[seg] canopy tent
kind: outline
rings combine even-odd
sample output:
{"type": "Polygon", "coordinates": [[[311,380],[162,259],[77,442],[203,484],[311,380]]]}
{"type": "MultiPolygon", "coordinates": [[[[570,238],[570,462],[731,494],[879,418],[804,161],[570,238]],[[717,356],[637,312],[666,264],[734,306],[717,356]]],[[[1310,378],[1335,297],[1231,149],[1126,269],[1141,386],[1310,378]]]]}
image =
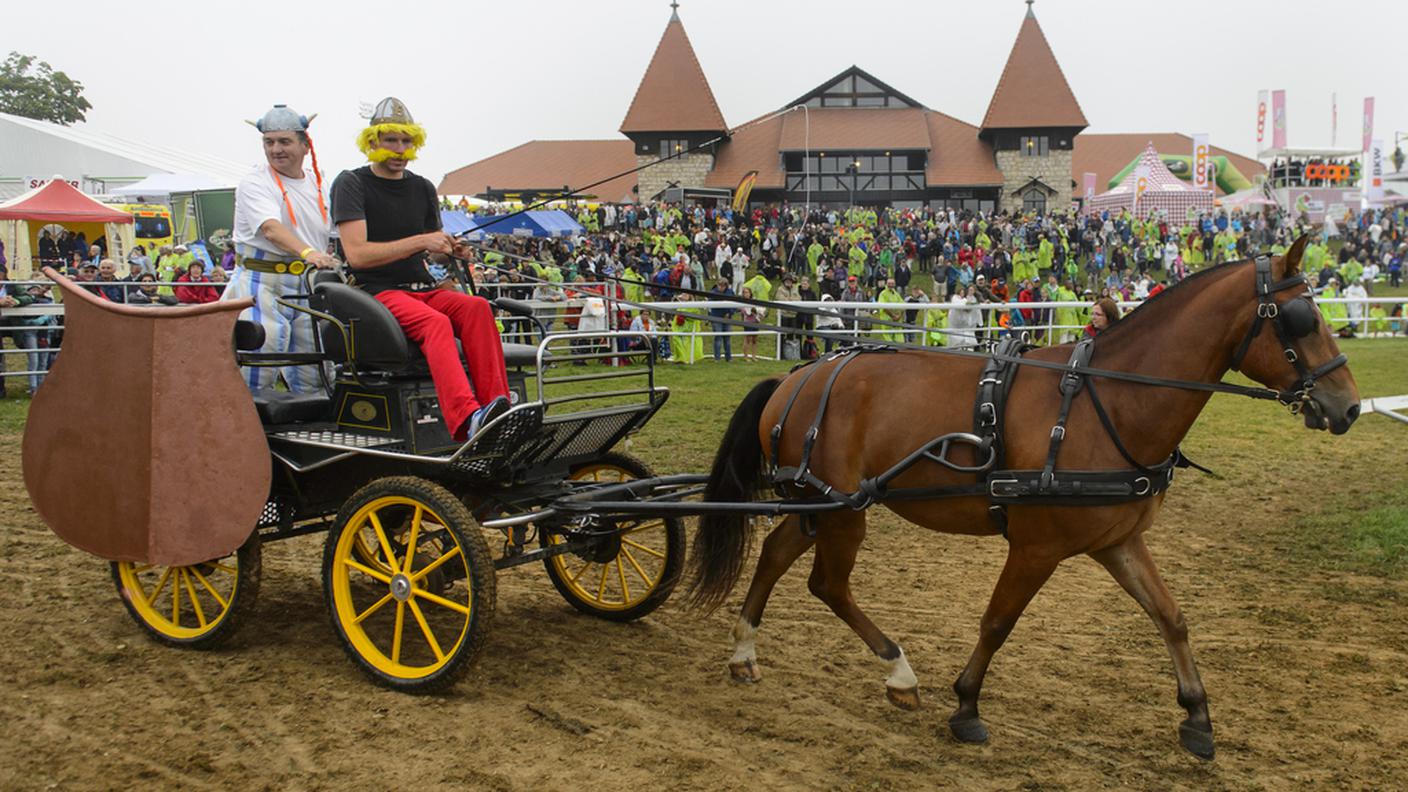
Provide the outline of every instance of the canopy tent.
{"type": "MultiPolygon", "coordinates": [[[[1208,157],[1213,171],[1213,181],[1226,195],[1253,188],[1253,184],[1236,166],[1229,157],[1221,155],[1208,157]]],[[[1194,164],[1191,155],[1176,155],[1161,153],[1159,157],[1173,175],[1186,183],[1192,180],[1194,164]]],[[[1142,154],[1131,160],[1127,165],[1109,180],[1106,187],[1114,187],[1124,180],[1138,165],[1142,159],[1142,154]]]]}
{"type": "Polygon", "coordinates": [[[1086,213],[1117,212],[1123,209],[1143,218],[1152,210],[1160,210],[1165,217],[1174,220],[1182,220],[1190,208],[1201,212],[1212,210],[1214,198],[1212,192],[1193,188],[1173,175],[1150,142],[1141,156],[1139,161],[1118,186],[1093,198],[1085,208],[1086,213]],[[1140,172],[1147,172],[1142,192],[1140,192],[1140,172]]]}
{"type": "Polygon", "coordinates": [[[226,188],[234,186],[215,178],[197,174],[175,174],[161,173],[152,175],[132,184],[110,190],[109,195],[124,197],[141,197],[164,198],[173,193],[193,192],[200,190],[226,188]]]}
{"type": "Polygon", "coordinates": [[[471,216],[459,211],[444,210],[441,214],[443,227],[448,233],[465,235],[472,239],[480,239],[486,234],[498,234],[544,238],[573,236],[583,232],[584,228],[563,210],[537,210],[511,215],[497,215],[471,216]]]}
{"type": "Polygon", "coordinates": [[[32,251],[36,250],[42,228],[47,225],[58,225],[75,233],[83,233],[90,242],[106,235],[108,256],[121,259],[131,245],[133,217],[128,213],[105,205],[87,196],[63,180],[56,179],[0,205],[0,237],[6,244],[12,275],[16,279],[30,278],[33,272],[32,251]]]}

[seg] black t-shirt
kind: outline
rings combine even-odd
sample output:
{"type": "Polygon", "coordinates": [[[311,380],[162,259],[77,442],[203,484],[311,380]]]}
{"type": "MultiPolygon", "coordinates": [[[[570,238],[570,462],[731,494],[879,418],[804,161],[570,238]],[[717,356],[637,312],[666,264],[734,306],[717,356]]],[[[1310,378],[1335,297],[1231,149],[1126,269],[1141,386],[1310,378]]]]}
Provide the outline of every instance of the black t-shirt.
{"type": "MultiPolygon", "coordinates": [[[[401,179],[384,179],[373,174],[370,166],[342,172],[331,187],[331,215],[334,224],[360,220],[366,220],[368,242],[390,242],[441,228],[438,197],[434,186],[429,180],[407,171],[401,179]]],[[[433,285],[434,281],[426,269],[424,252],[372,269],[354,270],[354,282],[370,293],[417,284],[433,285]]]]}

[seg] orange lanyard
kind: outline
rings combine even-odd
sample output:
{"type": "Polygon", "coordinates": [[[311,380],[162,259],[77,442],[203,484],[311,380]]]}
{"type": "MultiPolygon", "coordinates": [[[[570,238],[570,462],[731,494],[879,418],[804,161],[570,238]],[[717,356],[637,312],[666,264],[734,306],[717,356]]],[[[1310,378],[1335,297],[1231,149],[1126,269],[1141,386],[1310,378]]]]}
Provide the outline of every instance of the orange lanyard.
{"type": "MultiPolygon", "coordinates": [[[[296,217],[285,187],[277,170],[271,166],[270,171],[281,192],[283,200],[288,211],[291,229],[297,227],[296,217]]],[[[322,220],[326,224],[328,220],[327,211],[324,202],[321,175],[315,172],[317,184],[318,202],[322,220]]]]}

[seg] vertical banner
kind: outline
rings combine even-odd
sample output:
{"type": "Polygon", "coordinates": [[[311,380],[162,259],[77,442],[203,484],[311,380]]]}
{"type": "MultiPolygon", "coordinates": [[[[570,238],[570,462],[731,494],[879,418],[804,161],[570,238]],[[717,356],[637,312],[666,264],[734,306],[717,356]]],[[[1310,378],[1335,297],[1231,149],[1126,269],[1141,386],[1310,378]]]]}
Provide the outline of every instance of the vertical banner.
{"type": "Polygon", "coordinates": [[[1365,167],[1364,197],[1368,202],[1373,203],[1383,200],[1384,194],[1383,180],[1384,176],[1384,158],[1383,154],[1384,144],[1382,140],[1371,140],[1365,156],[1366,160],[1365,167]]]}
{"type": "Polygon", "coordinates": [[[1366,152],[1370,150],[1373,136],[1374,97],[1366,97],[1364,101],[1363,120],[1363,129],[1362,150],[1366,152]]]}
{"type": "Polygon", "coordinates": [[[748,200],[757,178],[758,170],[750,170],[741,180],[735,191],[733,199],[731,203],[731,209],[736,212],[745,210],[748,205],[748,200]]]}
{"type": "Polygon", "coordinates": [[[1192,155],[1193,172],[1192,177],[1194,189],[1207,190],[1211,189],[1209,135],[1204,133],[1192,135],[1193,146],[1192,155]]]}
{"type": "Polygon", "coordinates": [[[1337,147],[1338,108],[1337,105],[1337,93],[1332,92],[1332,133],[1331,148],[1337,147]]]}
{"type": "Polygon", "coordinates": [[[1097,180],[1097,174],[1093,172],[1085,172],[1083,175],[1083,190],[1084,200],[1087,204],[1095,197],[1097,180]]]}
{"type": "Polygon", "coordinates": [[[1271,92],[1272,98],[1272,148],[1281,149],[1287,147],[1286,99],[1284,90],[1275,90],[1271,92]]]}
{"type": "Polygon", "coordinates": [[[1135,174],[1135,186],[1132,213],[1137,216],[1138,212],[1138,206],[1143,194],[1149,185],[1150,171],[1148,165],[1142,163],[1136,167],[1135,174]]]}
{"type": "Polygon", "coordinates": [[[1265,135],[1268,107],[1268,90],[1259,90],[1257,98],[1257,121],[1256,126],[1257,138],[1256,136],[1258,154],[1265,150],[1265,135]]]}

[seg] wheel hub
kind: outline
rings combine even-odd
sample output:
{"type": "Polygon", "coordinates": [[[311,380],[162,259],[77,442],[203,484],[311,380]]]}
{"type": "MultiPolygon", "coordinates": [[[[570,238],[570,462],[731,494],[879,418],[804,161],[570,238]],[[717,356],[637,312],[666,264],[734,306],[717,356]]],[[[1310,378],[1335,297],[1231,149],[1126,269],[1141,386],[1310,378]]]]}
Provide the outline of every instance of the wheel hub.
{"type": "Polygon", "coordinates": [[[398,573],[391,579],[390,590],[392,595],[398,602],[404,602],[410,599],[412,588],[412,583],[409,577],[403,573],[398,573]]]}

